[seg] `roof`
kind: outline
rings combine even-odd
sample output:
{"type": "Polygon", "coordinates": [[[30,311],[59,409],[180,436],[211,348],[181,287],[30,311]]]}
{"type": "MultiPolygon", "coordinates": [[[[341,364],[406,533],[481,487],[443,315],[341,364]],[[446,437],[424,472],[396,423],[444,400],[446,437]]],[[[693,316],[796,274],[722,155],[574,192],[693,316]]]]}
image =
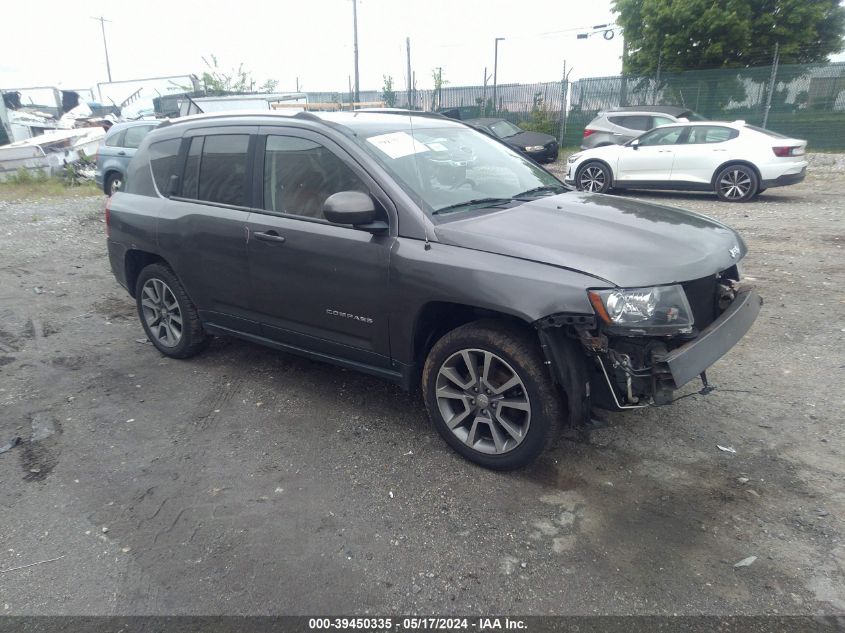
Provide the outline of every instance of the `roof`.
{"type": "Polygon", "coordinates": [[[172,120],[169,125],[163,123],[162,128],[207,121],[222,125],[233,124],[259,125],[278,122],[289,121],[320,123],[334,127],[343,127],[365,134],[374,133],[388,129],[395,131],[407,130],[413,127],[465,127],[462,122],[435,114],[424,112],[398,111],[381,111],[307,112],[287,113],[276,111],[266,111],[224,112],[193,115],[172,120]]]}
{"type": "Polygon", "coordinates": [[[485,118],[480,118],[468,119],[463,122],[472,125],[489,125],[501,121],[506,120],[501,118],[492,118],[489,117],[485,118]]]}
{"type": "Polygon", "coordinates": [[[691,108],[679,106],[655,105],[641,105],[639,106],[622,106],[608,109],[606,112],[639,112],[652,113],[654,112],[666,114],[677,117],[693,111],[691,108]]]}

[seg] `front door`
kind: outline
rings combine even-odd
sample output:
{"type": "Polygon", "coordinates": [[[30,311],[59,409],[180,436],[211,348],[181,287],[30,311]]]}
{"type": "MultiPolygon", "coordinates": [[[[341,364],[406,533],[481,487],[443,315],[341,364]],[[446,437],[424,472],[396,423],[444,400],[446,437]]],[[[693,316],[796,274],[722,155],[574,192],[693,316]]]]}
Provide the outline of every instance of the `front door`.
{"type": "MultiPolygon", "coordinates": [[[[393,243],[392,231],[376,234],[327,222],[322,211],[323,202],[334,193],[351,190],[364,191],[378,198],[383,195],[375,183],[331,140],[318,133],[277,127],[261,128],[255,162],[263,203],[250,215],[248,249],[253,307],[261,322],[263,336],[291,345],[373,366],[389,368],[388,315],[387,293],[390,250],[393,243]]],[[[393,231],[397,222],[384,211],[393,231]]]]}
{"type": "Polygon", "coordinates": [[[680,137],[684,129],[681,125],[655,129],[639,137],[636,145],[627,145],[620,148],[617,172],[615,180],[622,182],[643,182],[654,183],[669,181],[674,158],[674,145],[680,137]]]}

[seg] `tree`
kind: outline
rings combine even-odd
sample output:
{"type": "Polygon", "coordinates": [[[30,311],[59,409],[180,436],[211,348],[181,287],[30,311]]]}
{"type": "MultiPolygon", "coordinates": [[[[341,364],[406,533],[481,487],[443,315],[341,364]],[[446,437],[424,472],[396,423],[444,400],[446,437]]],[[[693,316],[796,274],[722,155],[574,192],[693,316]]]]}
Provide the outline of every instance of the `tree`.
{"type": "Polygon", "coordinates": [[[389,75],[383,75],[382,99],[387,107],[395,107],[397,96],[393,86],[393,78],[389,75]]]}
{"type": "Polygon", "coordinates": [[[438,107],[442,106],[441,98],[443,86],[448,84],[450,82],[442,80],[442,68],[432,69],[432,76],[434,87],[432,92],[431,111],[436,111],[438,107]]]}
{"type": "MultiPolygon", "coordinates": [[[[208,68],[208,71],[202,73],[202,81],[207,92],[234,92],[238,93],[249,92],[254,92],[256,82],[250,72],[243,70],[243,63],[239,64],[238,68],[227,73],[221,70],[216,55],[210,55],[211,63],[204,57],[201,58],[208,68]]],[[[257,92],[273,92],[278,84],[277,80],[268,79],[258,87],[257,92]]]]}
{"type": "Polygon", "coordinates": [[[627,51],[623,69],[625,73],[654,75],[659,64],[662,71],[677,71],[702,68],[741,68],[768,63],[777,42],[781,64],[824,62],[829,55],[842,50],[845,31],[845,8],[836,0],[614,0],[613,10],[618,14],[617,23],[623,28],[627,51]]]}

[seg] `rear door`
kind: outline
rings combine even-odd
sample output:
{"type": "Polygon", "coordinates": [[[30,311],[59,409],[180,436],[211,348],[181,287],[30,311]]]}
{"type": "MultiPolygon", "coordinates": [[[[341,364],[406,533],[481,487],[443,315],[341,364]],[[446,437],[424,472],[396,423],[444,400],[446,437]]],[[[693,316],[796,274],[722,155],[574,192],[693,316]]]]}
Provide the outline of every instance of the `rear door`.
{"type": "Polygon", "coordinates": [[[648,115],[612,115],[607,118],[614,126],[612,134],[614,143],[621,144],[629,141],[654,127],[652,124],[652,117],[648,115]]]}
{"type": "Polygon", "coordinates": [[[733,139],[737,139],[738,133],[736,129],[720,125],[695,125],[689,127],[689,133],[684,137],[683,142],[675,146],[675,157],[672,170],[671,181],[680,183],[685,182],[709,187],[717,167],[732,158],[733,139]]]}
{"type": "Polygon", "coordinates": [[[639,137],[636,145],[627,145],[620,150],[616,176],[615,180],[625,183],[640,182],[651,184],[657,184],[670,181],[676,144],[685,132],[685,126],[668,126],[652,130],[639,137]]]}
{"type": "Polygon", "coordinates": [[[158,125],[157,121],[156,123],[148,125],[135,125],[128,127],[122,135],[120,146],[115,148],[118,159],[123,166],[123,173],[126,173],[126,169],[131,159],[135,154],[143,139],[148,133],[158,125]]]}
{"type": "Polygon", "coordinates": [[[256,334],[258,327],[250,310],[250,291],[247,255],[247,229],[252,197],[250,174],[252,155],[252,144],[256,142],[257,126],[232,126],[191,130],[186,133],[180,155],[184,168],[177,184],[178,193],[169,199],[159,224],[159,239],[162,249],[172,261],[175,270],[207,323],[256,334]]]}
{"type": "Polygon", "coordinates": [[[249,262],[254,308],[259,313],[263,335],[284,343],[382,368],[390,367],[388,333],[388,279],[390,251],[396,226],[395,213],[390,202],[378,186],[344,150],[326,137],[316,132],[274,126],[263,128],[255,159],[261,203],[250,218],[249,262]],[[376,234],[328,222],[321,211],[325,199],[334,193],[349,190],[364,191],[381,201],[392,231],[376,234]]]}

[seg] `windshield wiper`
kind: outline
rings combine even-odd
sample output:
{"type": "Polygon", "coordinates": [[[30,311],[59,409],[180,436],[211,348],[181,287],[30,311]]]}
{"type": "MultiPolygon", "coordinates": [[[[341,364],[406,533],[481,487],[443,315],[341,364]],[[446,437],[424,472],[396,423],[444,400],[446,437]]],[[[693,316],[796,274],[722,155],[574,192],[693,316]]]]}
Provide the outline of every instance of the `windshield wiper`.
{"type": "Polygon", "coordinates": [[[552,185],[550,186],[542,186],[531,189],[515,195],[513,198],[518,199],[540,193],[561,193],[567,190],[563,185],[552,185]]]}
{"type": "Polygon", "coordinates": [[[464,207],[472,206],[482,204],[490,205],[511,202],[512,198],[489,197],[485,198],[474,199],[463,202],[450,205],[443,207],[432,212],[432,215],[437,215],[464,207]]]}

